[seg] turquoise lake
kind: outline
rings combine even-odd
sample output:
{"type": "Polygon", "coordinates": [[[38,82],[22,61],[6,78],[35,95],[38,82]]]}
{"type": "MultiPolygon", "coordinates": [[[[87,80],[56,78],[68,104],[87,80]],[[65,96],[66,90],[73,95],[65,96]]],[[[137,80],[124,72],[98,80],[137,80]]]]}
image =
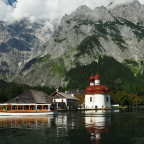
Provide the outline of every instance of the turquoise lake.
{"type": "Polygon", "coordinates": [[[68,112],[64,112],[54,116],[53,115],[47,116],[39,116],[17,117],[0,117],[0,144],[144,144],[144,111],[124,111],[115,110],[111,111],[88,111],[68,112]]]}

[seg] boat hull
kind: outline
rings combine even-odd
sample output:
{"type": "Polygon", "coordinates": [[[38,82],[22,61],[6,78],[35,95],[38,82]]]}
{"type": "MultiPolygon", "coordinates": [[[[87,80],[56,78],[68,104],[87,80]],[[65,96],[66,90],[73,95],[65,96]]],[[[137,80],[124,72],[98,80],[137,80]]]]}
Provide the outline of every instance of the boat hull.
{"type": "Polygon", "coordinates": [[[36,115],[50,115],[57,114],[57,112],[51,112],[53,111],[49,112],[36,112],[26,113],[28,112],[23,113],[19,112],[20,113],[16,112],[18,113],[8,112],[0,112],[0,116],[23,116],[36,115]]]}

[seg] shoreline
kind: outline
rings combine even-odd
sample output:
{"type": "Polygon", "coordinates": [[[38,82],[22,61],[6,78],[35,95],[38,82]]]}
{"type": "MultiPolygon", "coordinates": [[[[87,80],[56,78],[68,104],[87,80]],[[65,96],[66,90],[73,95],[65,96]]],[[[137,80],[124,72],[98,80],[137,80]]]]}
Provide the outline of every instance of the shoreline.
{"type": "Polygon", "coordinates": [[[70,111],[92,111],[103,110],[107,110],[105,111],[110,110],[126,110],[139,109],[144,109],[144,107],[134,107],[130,108],[124,107],[119,107],[117,108],[105,108],[91,109],[76,109],[78,110],[72,109],[68,110],[64,109],[59,109],[58,112],[65,111],[65,112],[70,111]]]}

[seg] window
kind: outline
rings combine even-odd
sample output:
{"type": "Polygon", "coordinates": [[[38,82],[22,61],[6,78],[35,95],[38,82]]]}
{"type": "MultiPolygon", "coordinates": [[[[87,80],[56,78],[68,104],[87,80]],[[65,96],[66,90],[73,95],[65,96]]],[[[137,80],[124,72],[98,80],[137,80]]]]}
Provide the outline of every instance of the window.
{"type": "Polygon", "coordinates": [[[19,102],[19,98],[16,98],[16,102],[18,103],[19,102]]]}
{"type": "Polygon", "coordinates": [[[26,97],[26,101],[29,101],[29,97],[26,97]]]}
{"type": "Polygon", "coordinates": [[[92,97],[90,97],[90,102],[92,102],[92,97]]]}
{"type": "Polygon", "coordinates": [[[108,103],[109,99],[107,96],[107,101],[108,103]]]}

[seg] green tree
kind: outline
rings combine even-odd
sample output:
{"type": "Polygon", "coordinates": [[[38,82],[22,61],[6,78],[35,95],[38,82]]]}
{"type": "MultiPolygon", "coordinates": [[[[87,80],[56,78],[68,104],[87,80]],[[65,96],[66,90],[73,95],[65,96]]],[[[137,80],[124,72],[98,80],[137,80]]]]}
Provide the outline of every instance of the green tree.
{"type": "Polygon", "coordinates": [[[136,106],[137,104],[137,106],[142,104],[143,100],[143,99],[136,94],[131,93],[129,94],[128,95],[128,96],[131,106],[136,106]]]}
{"type": "Polygon", "coordinates": [[[111,103],[114,104],[118,104],[119,102],[118,103],[118,98],[116,94],[112,93],[114,94],[111,94],[111,103]]]}
{"type": "Polygon", "coordinates": [[[128,96],[128,92],[127,94],[125,91],[118,91],[116,94],[116,96],[120,105],[128,105],[129,107],[130,103],[128,96]]]}

